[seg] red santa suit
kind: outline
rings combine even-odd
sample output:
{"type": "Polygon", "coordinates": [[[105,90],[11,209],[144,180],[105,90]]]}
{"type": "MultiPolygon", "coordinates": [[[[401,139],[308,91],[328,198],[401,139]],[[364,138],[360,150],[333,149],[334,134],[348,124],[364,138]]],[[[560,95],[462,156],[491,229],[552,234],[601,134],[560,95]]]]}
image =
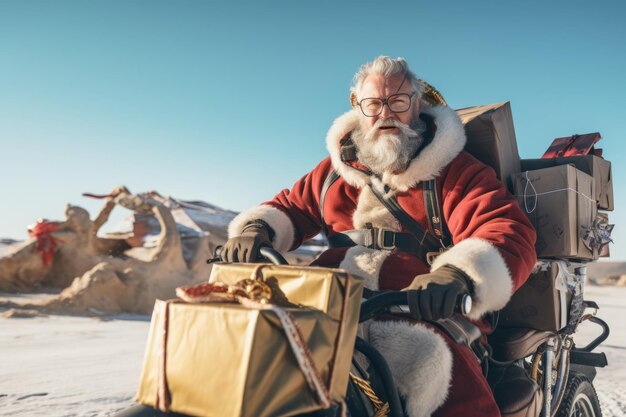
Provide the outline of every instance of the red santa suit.
{"type": "MultiPolygon", "coordinates": [[[[398,290],[408,286],[416,275],[423,274],[447,264],[453,265],[464,271],[472,280],[474,288],[471,319],[480,319],[485,313],[503,308],[513,293],[528,277],[535,263],[535,231],[513,197],[509,194],[492,169],[462,150],[466,142],[464,127],[454,111],[444,106],[425,106],[423,113],[431,117],[435,136],[410,163],[405,172],[384,174],[380,180],[389,186],[404,210],[428,231],[422,183],[436,177],[442,213],[454,244],[429,266],[413,253],[396,250],[378,250],[359,246],[329,249],[315,261],[315,265],[338,267],[364,278],[366,287],[375,290],[391,289],[398,290]]],[[[329,236],[342,231],[365,228],[367,224],[400,232],[408,232],[378,200],[367,185],[373,179],[356,165],[341,161],[341,143],[358,125],[360,116],[355,109],[337,118],[327,134],[327,147],[330,155],[296,183],[291,190],[283,190],[272,200],[242,213],[228,226],[230,237],[239,235],[244,225],[255,219],[262,219],[274,230],[273,245],[279,251],[292,250],[321,231],[320,198],[323,183],[333,168],[340,177],[326,192],[323,210],[323,218],[329,236]]],[[[449,337],[424,323],[374,322],[369,328],[369,340],[387,360],[400,392],[406,400],[407,411],[412,417],[431,416],[494,416],[499,412],[477,362],[469,349],[452,341],[449,337]]]]}

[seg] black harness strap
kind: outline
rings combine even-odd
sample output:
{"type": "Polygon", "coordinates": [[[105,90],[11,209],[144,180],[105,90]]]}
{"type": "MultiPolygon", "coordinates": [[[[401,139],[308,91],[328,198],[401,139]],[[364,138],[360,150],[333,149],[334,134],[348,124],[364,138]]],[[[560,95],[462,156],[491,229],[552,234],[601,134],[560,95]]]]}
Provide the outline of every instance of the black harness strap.
{"type": "Polygon", "coordinates": [[[341,147],[341,161],[346,162],[348,162],[353,161],[357,159],[357,152],[356,147],[351,141],[351,139],[349,139],[348,143],[341,147]]]}
{"type": "Polygon", "coordinates": [[[424,200],[430,233],[440,240],[441,248],[448,248],[452,243],[449,233],[447,233],[444,219],[441,213],[441,207],[438,196],[436,179],[433,179],[423,182],[424,200]]]}
{"type": "Polygon", "coordinates": [[[322,227],[323,232],[326,237],[328,237],[328,231],[326,223],[324,219],[324,203],[327,192],[331,185],[336,182],[339,176],[333,168],[326,177],[322,187],[320,198],[320,215],[322,227]]]}
{"type": "Polygon", "coordinates": [[[398,232],[389,229],[373,227],[369,226],[364,229],[348,230],[328,236],[329,245],[332,247],[350,247],[358,245],[373,249],[386,250],[394,250],[396,249],[412,253],[419,253],[422,249],[422,247],[415,237],[409,233],[398,232]]]}
{"type": "Polygon", "coordinates": [[[329,188],[336,182],[339,176],[335,170],[331,170],[327,176],[323,184],[320,197],[320,215],[323,232],[327,237],[331,247],[348,247],[358,245],[379,249],[391,250],[396,249],[414,253],[427,263],[431,263],[430,254],[437,253],[448,247],[449,238],[445,232],[445,226],[440,211],[439,200],[437,195],[436,180],[431,180],[424,183],[424,198],[431,234],[424,230],[399,204],[395,196],[385,197],[386,192],[390,190],[379,182],[374,182],[379,185],[370,184],[370,188],[378,199],[402,225],[409,230],[409,234],[376,228],[372,228],[347,231],[328,237],[328,230],[324,217],[324,208],[325,198],[329,188]]]}
{"type": "Polygon", "coordinates": [[[379,181],[377,181],[370,185],[370,188],[378,199],[404,227],[406,227],[409,231],[419,242],[422,247],[428,252],[435,252],[443,248],[440,241],[432,235],[428,233],[422,228],[420,224],[404,211],[394,196],[387,197],[385,195],[389,190],[387,186],[383,186],[379,181]]]}

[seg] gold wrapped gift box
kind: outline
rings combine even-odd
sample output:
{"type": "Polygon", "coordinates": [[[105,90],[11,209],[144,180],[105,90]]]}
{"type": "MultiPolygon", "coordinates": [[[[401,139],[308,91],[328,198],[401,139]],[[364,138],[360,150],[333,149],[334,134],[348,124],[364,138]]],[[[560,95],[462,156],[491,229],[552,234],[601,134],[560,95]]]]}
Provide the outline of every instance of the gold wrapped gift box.
{"type": "MultiPolygon", "coordinates": [[[[317,397],[309,388],[287,341],[279,319],[273,311],[248,307],[229,303],[210,303],[196,304],[156,301],[137,400],[142,403],[157,408],[163,399],[165,385],[168,389],[171,411],[197,416],[288,416],[315,411],[321,408],[317,397]]],[[[358,318],[362,289],[362,281],[339,270],[280,266],[267,266],[261,270],[266,281],[277,283],[290,302],[313,308],[286,308],[293,316],[311,353],[312,359],[333,401],[340,401],[345,397],[358,322],[358,318]]],[[[214,265],[211,280],[233,284],[243,278],[249,278],[256,265],[218,265],[214,265]]]]}
{"type": "MultiPolygon", "coordinates": [[[[337,336],[337,344],[338,348],[336,365],[338,370],[334,376],[343,398],[347,389],[349,377],[349,373],[357,330],[363,287],[362,279],[348,274],[341,269],[279,265],[265,265],[260,271],[264,281],[275,289],[278,287],[290,302],[322,311],[333,319],[342,323],[337,336]]],[[[250,277],[258,264],[218,264],[213,265],[209,282],[221,282],[232,285],[245,278],[250,277]]]]}

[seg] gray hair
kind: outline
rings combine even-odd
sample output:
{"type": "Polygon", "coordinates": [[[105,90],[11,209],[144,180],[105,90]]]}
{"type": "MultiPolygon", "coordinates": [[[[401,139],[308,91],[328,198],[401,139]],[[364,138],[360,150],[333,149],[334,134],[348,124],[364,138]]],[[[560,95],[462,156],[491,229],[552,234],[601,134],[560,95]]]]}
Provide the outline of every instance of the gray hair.
{"type": "Polygon", "coordinates": [[[422,81],[417,78],[414,73],[410,70],[406,61],[401,57],[394,59],[387,56],[379,56],[372,61],[362,65],[353,78],[350,90],[352,94],[356,95],[357,92],[366,78],[370,75],[375,74],[382,75],[387,78],[399,74],[404,74],[411,84],[420,99],[424,91],[424,87],[422,81]]]}

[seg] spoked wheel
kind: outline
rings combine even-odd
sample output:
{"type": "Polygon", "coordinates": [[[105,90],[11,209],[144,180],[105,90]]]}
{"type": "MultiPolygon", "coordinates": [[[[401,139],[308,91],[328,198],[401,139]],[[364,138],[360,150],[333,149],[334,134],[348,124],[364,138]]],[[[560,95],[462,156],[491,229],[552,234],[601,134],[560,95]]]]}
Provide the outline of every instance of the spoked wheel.
{"type": "Polygon", "coordinates": [[[563,400],[556,414],[557,417],[602,417],[600,405],[596,392],[592,384],[586,376],[581,373],[570,373],[568,382],[563,400]]]}

